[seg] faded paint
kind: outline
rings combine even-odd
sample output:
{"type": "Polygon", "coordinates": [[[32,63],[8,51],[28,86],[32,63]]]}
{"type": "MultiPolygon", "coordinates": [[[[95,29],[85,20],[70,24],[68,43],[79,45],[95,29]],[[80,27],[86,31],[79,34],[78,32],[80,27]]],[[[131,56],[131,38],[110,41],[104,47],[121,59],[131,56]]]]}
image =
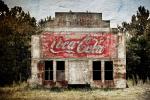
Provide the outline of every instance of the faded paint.
{"type": "Polygon", "coordinates": [[[91,87],[106,88],[126,88],[126,58],[125,41],[125,37],[122,33],[117,34],[116,29],[109,28],[110,22],[102,20],[102,13],[97,13],[63,12],[57,12],[55,18],[44,25],[43,32],[39,35],[33,35],[31,41],[31,54],[32,59],[31,66],[32,66],[31,71],[31,78],[29,82],[31,86],[35,86],[40,85],[48,88],[55,87],[66,87],[70,84],[90,84],[91,87]],[[48,60],[53,60],[53,80],[45,80],[45,68],[44,61],[48,60]],[[101,80],[93,80],[93,75],[92,62],[94,61],[101,61],[101,80]],[[105,61],[113,61],[113,80],[105,80],[105,61]],[[61,75],[57,75],[56,68],[57,66],[56,61],[65,61],[65,72],[61,75]],[[103,47],[97,52],[93,51],[94,46],[103,47]],[[82,50],[83,46],[89,49],[82,50]],[[82,48],[78,49],[79,43],[82,48]],[[56,79],[64,79],[60,81],[56,79]]]}
{"type": "Polygon", "coordinates": [[[114,35],[110,33],[104,33],[106,34],[100,33],[91,33],[87,34],[83,33],[82,34],[74,33],[71,32],[70,34],[53,33],[45,32],[47,33],[43,33],[43,34],[41,37],[42,46],[42,50],[43,58],[82,58],[94,58],[111,57],[115,57],[116,55],[116,35],[114,35]]]}
{"type": "Polygon", "coordinates": [[[71,84],[85,84],[89,83],[88,73],[89,69],[88,68],[88,62],[86,61],[69,61],[69,73],[68,77],[69,77],[68,83],[71,84]]]}
{"type": "Polygon", "coordinates": [[[125,47],[126,49],[125,42],[125,37],[123,33],[118,33],[118,58],[124,58],[122,59],[126,58],[126,50],[125,47]]]}
{"type": "Polygon", "coordinates": [[[116,79],[115,82],[115,88],[125,88],[126,86],[126,79],[120,78],[121,79],[116,79]]]}
{"type": "Polygon", "coordinates": [[[63,29],[63,32],[111,32],[114,30],[110,28],[77,28],[69,27],[71,28],[66,27],[52,28],[48,28],[50,27],[46,28],[43,30],[45,31],[58,32],[62,32],[63,29]]]}
{"type": "Polygon", "coordinates": [[[93,81],[91,84],[92,88],[93,87],[103,88],[104,85],[101,80],[95,80],[97,81],[93,81]]]}
{"type": "Polygon", "coordinates": [[[105,80],[104,84],[105,83],[103,86],[105,88],[115,88],[113,87],[117,88],[114,86],[114,80],[105,80]]]}
{"type": "MultiPolygon", "coordinates": [[[[32,59],[31,64],[32,68],[31,66],[31,78],[28,80],[31,87],[35,87],[39,84],[38,71],[38,66],[37,68],[38,64],[39,61],[37,60],[32,59]]],[[[41,83],[41,82],[40,81],[40,83],[41,83]]]]}
{"type": "Polygon", "coordinates": [[[39,35],[35,35],[31,37],[31,45],[32,43],[31,52],[32,52],[31,57],[35,59],[39,59],[40,57],[40,39],[39,35]]]}
{"type": "Polygon", "coordinates": [[[94,28],[98,27],[105,28],[110,27],[110,21],[108,20],[102,20],[102,13],[98,13],[84,12],[57,12],[56,11],[55,16],[56,14],[55,19],[50,20],[49,22],[45,24],[45,27],[56,27],[54,28],[61,27],[70,27],[68,28],[73,27],[87,27],[94,28]]]}

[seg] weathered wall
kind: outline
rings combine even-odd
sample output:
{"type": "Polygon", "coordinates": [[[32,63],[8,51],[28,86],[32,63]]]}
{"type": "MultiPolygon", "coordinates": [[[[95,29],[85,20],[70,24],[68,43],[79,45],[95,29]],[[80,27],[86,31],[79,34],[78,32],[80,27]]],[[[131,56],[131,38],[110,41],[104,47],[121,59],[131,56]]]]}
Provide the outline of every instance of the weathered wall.
{"type": "MultiPolygon", "coordinates": [[[[124,36],[122,35],[117,35],[116,33],[116,37],[117,41],[115,46],[116,48],[111,50],[115,53],[111,56],[105,57],[101,56],[89,57],[85,56],[82,58],[80,58],[80,56],[76,58],[70,56],[67,58],[63,58],[63,56],[60,52],[59,54],[61,55],[59,58],[59,55],[53,56],[55,55],[51,56],[50,55],[45,57],[43,56],[45,51],[43,51],[44,47],[42,45],[41,41],[43,36],[38,36],[32,37],[32,61],[32,81],[36,84],[40,85],[44,85],[48,87],[55,86],[67,86],[67,84],[91,84],[92,87],[101,87],[105,88],[106,87],[125,88],[126,86],[126,68],[125,43],[124,36]],[[44,60],[48,60],[47,59],[53,60],[54,66],[54,72],[53,77],[54,75],[54,81],[44,81],[44,65],[42,65],[44,60]],[[93,81],[92,78],[92,61],[96,61],[94,60],[99,60],[102,62],[101,67],[102,74],[101,77],[102,77],[100,81],[93,81]],[[57,82],[56,79],[56,61],[60,61],[59,60],[65,61],[65,81],[61,82],[57,82]],[[104,80],[104,61],[110,61],[112,60],[113,62],[113,76],[114,80],[104,80]],[[36,49],[35,51],[33,50],[36,49]]],[[[44,38],[45,41],[50,42],[45,39],[44,38]]],[[[77,37],[76,34],[75,37],[77,37]]],[[[47,51],[50,52],[50,51],[51,50],[47,51]]]]}
{"type": "MultiPolygon", "coordinates": [[[[106,87],[115,88],[125,88],[126,86],[126,59],[125,42],[125,38],[123,34],[118,34],[116,33],[116,29],[111,29],[110,26],[110,21],[103,21],[102,18],[102,14],[100,13],[85,13],[61,12],[57,12],[56,15],[55,19],[50,21],[50,22],[45,25],[46,26],[41,34],[32,36],[32,41],[31,43],[32,47],[31,51],[32,55],[32,65],[31,63],[32,69],[32,75],[30,80],[30,84],[33,85],[39,85],[47,87],[51,87],[55,86],[62,87],[67,87],[68,84],[90,84],[92,88],[93,87],[106,88],[106,87]],[[92,39],[88,39],[92,42],[87,41],[85,42],[89,42],[84,44],[95,45],[96,45],[96,41],[100,41],[104,39],[105,37],[111,41],[107,41],[103,45],[100,43],[101,46],[107,46],[109,55],[105,56],[106,52],[105,53],[95,54],[85,54],[88,53],[92,53],[92,51],[81,54],[80,52],[76,52],[75,47],[77,50],[77,46],[78,42],[80,44],[83,39],[84,41],[84,37],[88,36],[89,34],[92,39]],[[53,80],[44,80],[44,61],[47,60],[53,60],[53,80]],[[61,81],[57,81],[56,78],[56,61],[65,61],[65,80],[61,81]],[[96,81],[92,79],[93,74],[92,70],[92,61],[101,61],[101,80],[96,81]],[[105,80],[104,63],[106,61],[113,61],[113,80],[105,80]],[[71,42],[72,41],[78,41],[73,49],[69,48],[69,50],[67,44],[71,42]],[[63,41],[61,42],[66,44],[62,47],[60,40],[60,36],[62,40],[63,41]],[[107,37],[108,33],[111,35],[108,35],[114,38],[107,37]],[[100,38],[100,34],[103,37],[103,38],[100,38]],[[97,34],[97,37],[93,37],[91,36],[96,36],[97,34]],[[56,46],[58,47],[60,48],[56,48],[56,46]]],[[[89,45],[85,45],[86,48],[89,45]]]]}
{"type": "Polygon", "coordinates": [[[116,88],[122,88],[126,87],[126,51],[125,38],[124,34],[118,33],[118,48],[117,46],[118,52],[117,51],[118,55],[118,56],[116,60],[114,60],[114,79],[116,88]]]}
{"type": "Polygon", "coordinates": [[[39,82],[40,79],[38,77],[39,70],[38,69],[38,64],[40,60],[40,39],[39,35],[35,35],[31,37],[31,46],[32,44],[31,49],[31,59],[32,57],[31,64],[31,77],[29,81],[30,85],[32,86],[36,86],[37,84],[41,84],[40,80],[39,82]]]}
{"type": "Polygon", "coordinates": [[[93,26],[93,28],[96,27],[94,28],[98,27],[105,28],[110,27],[110,21],[108,20],[102,20],[102,13],[98,13],[82,12],[57,12],[55,13],[55,17],[52,21],[51,19],[50,22],[46,24],[46,27],[88,27],[92,28],[93,26]]]}
{"type": "Polygon", "coordinates": [[[47,58],[116,58],[117,51],[116,47],[117,37],[115,34],[109,33],[99,33],[101,32],[95,33],[84,33],[78,32],[80,33],[72,32],[46,32],[42,34],[40,38],[41,38],[41,51],[42,55],[41,57],[46,59],[47,58]]]}

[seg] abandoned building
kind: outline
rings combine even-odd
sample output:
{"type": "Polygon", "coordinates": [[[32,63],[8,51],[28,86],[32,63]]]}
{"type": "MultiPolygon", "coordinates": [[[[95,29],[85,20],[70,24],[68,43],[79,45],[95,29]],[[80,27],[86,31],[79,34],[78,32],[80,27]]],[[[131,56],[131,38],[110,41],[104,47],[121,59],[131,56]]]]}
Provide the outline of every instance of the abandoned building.
{"type": "Polygon", "coordinates": [[[123,34],[116,31],[116,29],[110,28],[110,20],[102,20],[102,13],[80,12],[55,12],[55,18],[46,23],[42,33],[39,35],[32,35],[31,46],[32,62],[30,85],[36,85],[43,86],[48,88],[53,87],[68,87],[69,85],[73,85],[88,84],[92,87],[103,88],[126,88],[126,55],[125,42],[125,38],[123,34]]]}

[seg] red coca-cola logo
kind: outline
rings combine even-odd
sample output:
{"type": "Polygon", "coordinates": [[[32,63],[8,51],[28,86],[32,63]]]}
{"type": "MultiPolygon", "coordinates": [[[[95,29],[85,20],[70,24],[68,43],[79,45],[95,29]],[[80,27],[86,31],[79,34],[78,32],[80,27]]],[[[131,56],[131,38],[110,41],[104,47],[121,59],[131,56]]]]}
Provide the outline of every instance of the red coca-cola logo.
{"type": "Polygon", "coordinates": [[[59,37],[50,44],[50,52],[53,53],[66,53],[64,52],[69,53],[80,53],[95,54],[99,54],[103,53],[104,49],[104,46],[100,44],[105,40],[103,39],[98,39],[95,37],[87,36],[83,37],[85,38],[79,39],[73,40],[75,39],[70,40],[66,40],[62,37],[59,37]]]}
{"type": "Polygon", "coordinates": [[[99,34],[95,35],[91,34],[57,34],[44,34],[42,38],[42,52],[44,57],[64,57],[62,58],[70,57],[74,58],[81,57],[88,57],[92,56],[92,57],[96,56],[100,57],[106,57],[111,56],[110,48],[115,50],[114,45],[115,40],[113,36],[110,34],[102,35],[104,34],[99,34]],[[74,38],[72,37],[76,35],[78,35],[78,38],[74,38]]]}

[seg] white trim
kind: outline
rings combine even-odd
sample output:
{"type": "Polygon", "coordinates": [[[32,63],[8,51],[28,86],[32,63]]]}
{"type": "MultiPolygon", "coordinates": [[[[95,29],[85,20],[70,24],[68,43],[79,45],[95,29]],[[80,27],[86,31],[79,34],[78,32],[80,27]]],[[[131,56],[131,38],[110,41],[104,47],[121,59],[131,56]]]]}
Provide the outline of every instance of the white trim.
{"type": "Polygon", "coordinates": [[[42,30],[47,31],[60,32],[110,32],[111,30],[111,28],[75,28],[65,27],[63,28],[45,28],[42,30]]]}

